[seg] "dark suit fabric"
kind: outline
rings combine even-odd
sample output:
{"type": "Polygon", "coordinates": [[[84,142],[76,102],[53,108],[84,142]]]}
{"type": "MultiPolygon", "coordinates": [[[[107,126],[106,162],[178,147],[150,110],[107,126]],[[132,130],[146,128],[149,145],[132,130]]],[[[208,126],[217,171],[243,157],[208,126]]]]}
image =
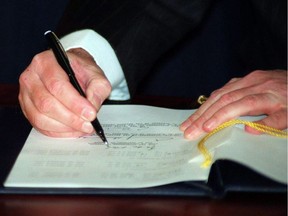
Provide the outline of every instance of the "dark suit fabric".
{"type": "Polygon", "coordinates": [[[173,96],[196,97],[200,94],[207,94],[220,87],[233,77],[243,76],[255,69],[265,69],[286,68],[286,9],[286,1],[257,0],[217,0],[213,1],[205,0],[140,0],[136,1],[132,0],[90,0],[73,0],[66,11],[58,29],[59,34],[63,35],[69,32],[85,28],[92,28],[107,39],[115,50],[125,74],[131,94],[169,95],[173,96]]]}
{"type": "Polygon", "coordinates": [[[33,56],[47,48],[46,42],[44,36],[44,32],[48,30],[55,30],[56,27],[65,9],[68,0],[52,0],[46,1],[24,0],[1,0],[0,13],[0,23],[1,27],[0,42],[0,63],[1,67],[0,74],[0,83],[18,83],[18,79],[20,74],[30,63],[33,56]]]}

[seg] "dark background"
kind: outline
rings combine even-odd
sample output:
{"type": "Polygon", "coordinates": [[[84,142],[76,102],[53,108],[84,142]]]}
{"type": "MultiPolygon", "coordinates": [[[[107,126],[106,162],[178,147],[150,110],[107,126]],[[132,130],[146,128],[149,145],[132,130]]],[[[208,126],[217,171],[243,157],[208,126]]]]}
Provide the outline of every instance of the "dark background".
{"type": "MultiPolygon", "coordinates": [[[[201,94],[209,95],[214,90],[222,86],[233,77],[241,77],[256,69],[287,69],[287,4],[286,0],[273,1],[269,0],[215,0],[201,26],[197,28],[157,61],[152,68],[153,74],[144,78],[137,91],[138,94],[190,97],[196,97],[201,94]]],[[[24,0],[20,1],[14,0],[3,0],[0,6],[0,23],[2,28],[0,36],[0,83],[18,83],[18,78],[20,74],[28,65],[35,54],[47,48],[43,35],[44,32],[50,29],[55,31],[67,4],[68,0],[58,0],[40,1],[24,0]]],[[[108,1],[97,0],[103,4],[108,1]]],[[[66,25],[75,25],[72,21],[66,25]]],[[[106,15],[104,10],[102,16],[106,15]]]]}
{"type": "Polygon", "coordinates": [[[33,56],[46,48],[44,37],[44,32],[48,30],[55,30],[57,24],[62,14],[68,0],[50,0],[46,1],[40,0],[41,1],[31,0],[2,0],[0,8],[0,23],[1,27],[0,40],[0,83],[17,83],[20,74],[28,65],[31,61],[33,56]]]}

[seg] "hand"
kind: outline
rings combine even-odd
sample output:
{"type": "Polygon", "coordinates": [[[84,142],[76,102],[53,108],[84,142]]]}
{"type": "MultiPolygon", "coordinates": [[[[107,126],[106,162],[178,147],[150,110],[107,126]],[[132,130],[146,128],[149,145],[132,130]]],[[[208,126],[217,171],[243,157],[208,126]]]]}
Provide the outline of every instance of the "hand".
{"type": "MultiPolygon", "coordinates": [[[[280,70],[268,71],[262,71],[258,70],[249,74],[243,78],[234,78],[221,88],[213,92],[207,101],[193,114],[185,121],[181,124],[180,128],[184,133],[184,137],[188,139],[196,139],[205,132],[210,132],[222,123],[240,116],[249,115],[259,115],[266,114],[268,117],[256,122],[279,129],[287,129],[287,71],[280,70]]],[[[253,133],[260,133],[255,130],[247,126],[245,127],[246,131],[253,133]]]]}
{"type": "Polygon", "coordinates": [[[45,51],[35,56],[31,63],[21,75],[19,80],[20,86],[19,101],[24,114],[35,129],[48,136],[57,137],[74,137],[93,133],[94,130],[90,122],[95,119],[102,103],[109,95],[111,91],[111,85],[100,68],[96,64],[93,58],[84,49],[79,48],[72,49],[67,52],[72,69],[73,68],[76,77],[87,97],[87,99],[81,96],[71,84],[67,75],[59,65],[51,50],[45,51]]]}

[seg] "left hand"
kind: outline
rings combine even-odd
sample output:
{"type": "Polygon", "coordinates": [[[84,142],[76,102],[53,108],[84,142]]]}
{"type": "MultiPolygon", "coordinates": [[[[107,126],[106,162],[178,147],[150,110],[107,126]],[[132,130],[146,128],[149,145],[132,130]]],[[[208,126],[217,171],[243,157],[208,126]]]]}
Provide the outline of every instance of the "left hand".
{"type": "MultiPolygon", "coordinates": [[[[282,70],[266,71],[257,70],[242,78],[234,78],[221,88],[213,92],[207,101],[193,114],[185,121],[181,124],[180,128],[184,133],[184,137],[188,139],[195,139],[206,132],[210,132],[224,122],[246,115],[268,115],[263,119],[256,122],[279,129],[287,129],[287,71],[282,70]]],[[[247,126],[245,126],[246,131],[253,133],[259,133],[259,132],[247,126]]]]}

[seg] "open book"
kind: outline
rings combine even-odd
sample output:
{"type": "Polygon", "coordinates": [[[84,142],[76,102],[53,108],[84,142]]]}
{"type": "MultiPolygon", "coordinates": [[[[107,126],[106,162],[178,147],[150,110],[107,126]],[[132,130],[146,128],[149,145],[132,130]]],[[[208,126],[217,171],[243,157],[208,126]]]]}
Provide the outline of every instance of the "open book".
{"type": "MultiPolygon", "coordinates": [[[[204,159],[197,147],[198,140],[190,141],[183,138],[183,134],[179,129],[179,124],[185,120],[194,110],[177,110],[139,105],[103,105],[98,116],[109,142],[109,148],[104,144],[97,135],[75,138],[52,138],[42,135],[33,128],[9,175],[4,184],[7,187],[64,188],[138,188],[149,187],[184,181],[206,181],[209,175],[210,167],[206,168],[200,167],[204,159]]],[[[287,184],[287,139],[273,137],[269,135],[253,135],[246,132],[239,126],[233,126],[222,131],[211,137],[205,144],[213,156],[213,161],[220,159],[230,159],[249,167],[259,173],[278,182],[287,184]]],[[[257,118],[248,117],[244,119],[253,121],[257,118]]]]}

